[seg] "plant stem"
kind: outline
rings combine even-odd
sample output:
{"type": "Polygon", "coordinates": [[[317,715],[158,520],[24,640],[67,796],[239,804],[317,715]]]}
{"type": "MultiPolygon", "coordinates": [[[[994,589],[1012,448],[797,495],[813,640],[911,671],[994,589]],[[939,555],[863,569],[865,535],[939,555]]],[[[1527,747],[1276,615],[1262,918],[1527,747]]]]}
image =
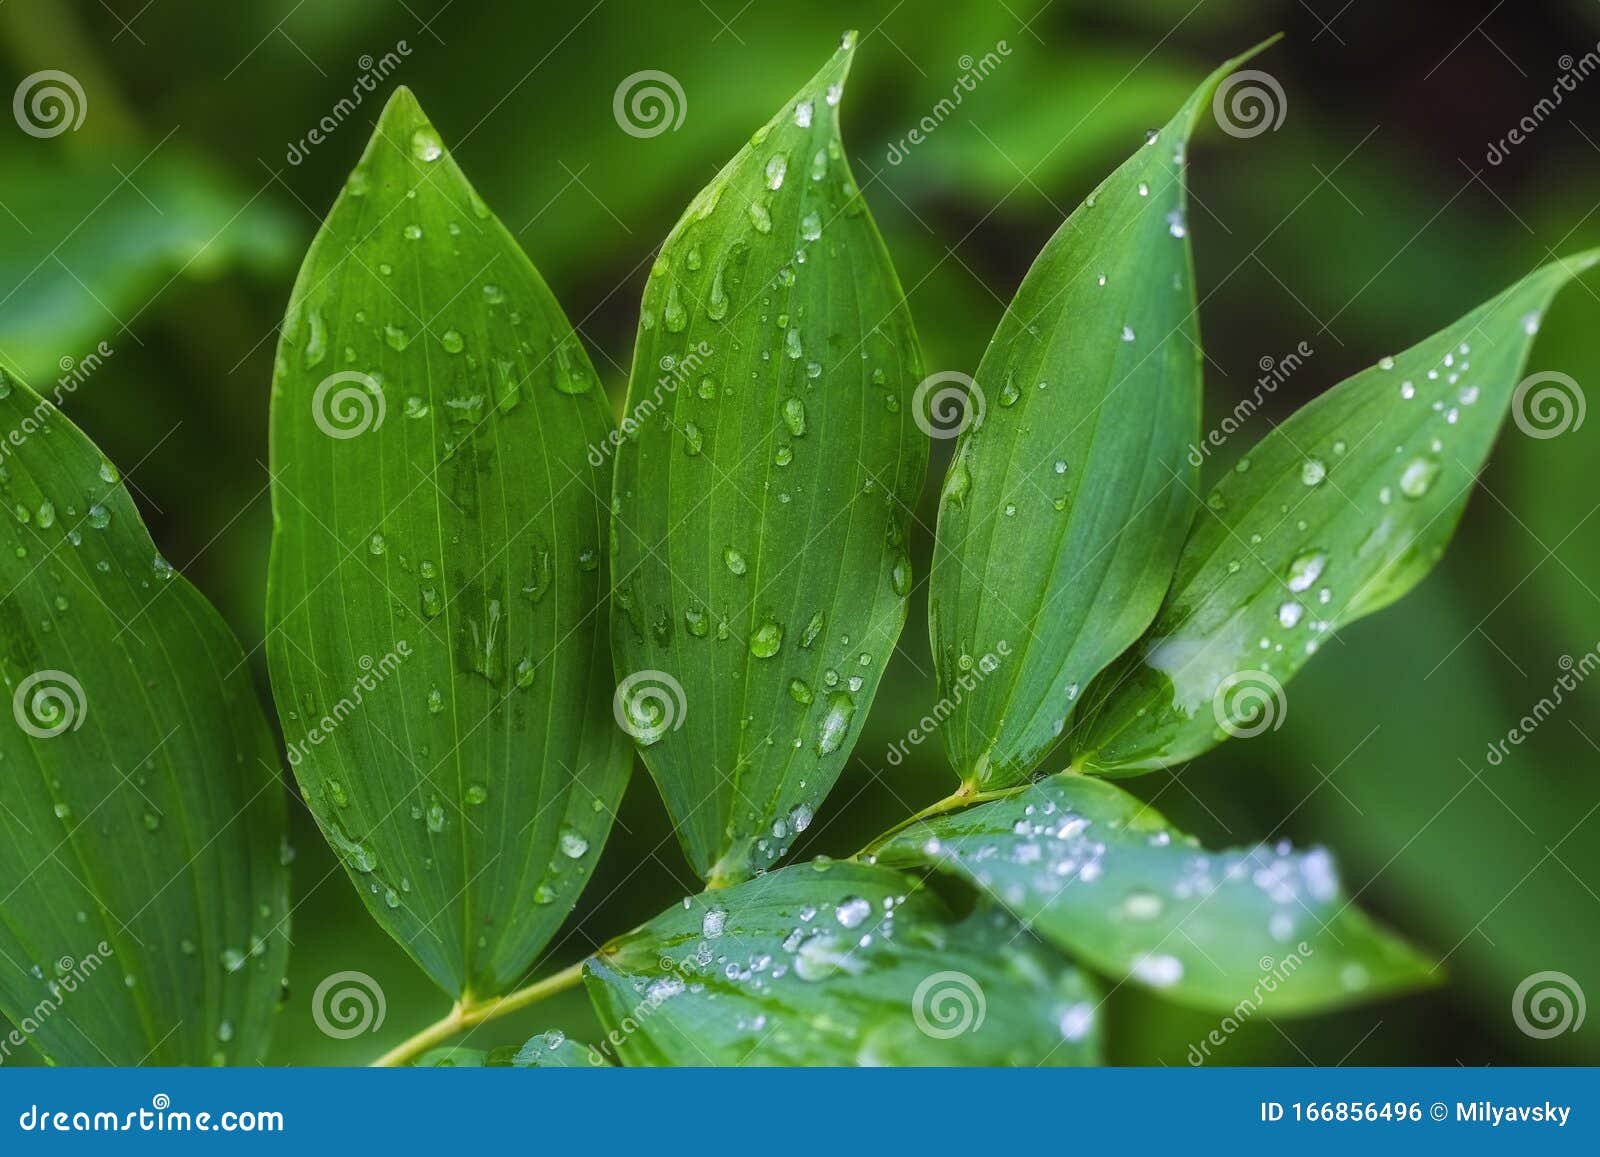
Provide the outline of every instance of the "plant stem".
{"type": "Polygon", "coordinates": [[[956,792],[920,810],[871,841],[857,856],[864,857],[869,855],[900,832],[926,819],[1009,794],[1020,789],[1010,788],[986,792],[977,790],[971,783],[963,782],[956,792]]]}
{"type": "Polygon", "coordinates": [[[529,1006],[581,982],[583,965],[581,961],[560,971],[508,994],[479,1002],[474,1001],[469,997],[457,1002],[446,1016],[415,1034],[374,1061],[371,1067],[393,1067],[408,1064],[427,1051],[444,1043],[459,1032],[529,1006]]]}

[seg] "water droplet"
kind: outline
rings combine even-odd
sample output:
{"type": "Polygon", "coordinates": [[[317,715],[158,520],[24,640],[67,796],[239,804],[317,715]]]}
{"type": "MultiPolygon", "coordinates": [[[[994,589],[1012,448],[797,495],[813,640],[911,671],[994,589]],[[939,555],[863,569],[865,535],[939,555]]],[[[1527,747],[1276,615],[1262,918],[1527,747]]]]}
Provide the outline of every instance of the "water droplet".
{"type": "Polygon", "coordinates": [[[669,285],[667,300],[662,313],[663,326],[670,332],[682,332],[687,326],[687,313],[681,301],[678,282],[674,281],[669,285]]]}
{"type": "Polygon", "coordinates": [[[768,161],[765,168],[766,187],[771,190],[778,190],[782,186],[786,173],[787,162],[784,154],[774,154],[768,161]]]}
{"type": "Polygon", "coordinates": [[[731,546],[726,548],[723,553],[723,560],[727,569],[736,576],[743,576],[747,570],[747,563],[741,552],[731,546]]]}
{"type": "Polygon", "coordinates": [[[1411,499],[1419,499],[1426,495],[1440,471],[1440,465],[1435,460],[1419,457],[1410,461],[1401,473],[1398,484],[1402,494],[1411,499]]]}
{"type": "Polygon", "coordinates": [[[819,725],[817,741],[817,751],[819,755],[828,755],[838,750],[847,736],[855,709],[855,703],[845,692],[835,691],[828,696],[827,709],[819,725]]]}
{"type": "Polygon", "coordinates": [[[1158,894],[1146,889],[1135,889],[1127,894],[1122,903],[1122,913],[1125,919],[1137,921],[1146,921],[1156,919],[1164,909],[1164,902],[1158,894]]]}
{"type": "Polygon", "coordinates": [[[791,397],[784,400],[782,407],[783,420],[791,435],[798,437],[804,435],[806,431],[806,414],[803,400],[797,397],[791,397]]]}
{"type": "Polygon", "coordinates": [[[1182,964],[1176,957],[1160,954],[1144,954],[1134,959],[1130,965],[1130,972],[1133,977],[1155,987],[1168,987],[1180,981],[1185,971],[1182,964]]]}
{"type": "Polygon", "coordinates": [[[444,150],[439,137],[431,127],[425,126],[414,131],[411,140],[411,148],[413,156],[426,163],[431,163],[439,159],[443,154],[444,150]]]}
{"type": "Polygon", "coordinates": [[[752,655],[758,658],[769,658],[775,655],[781,647],[783,635],[783,629],[776,621],[768,618],[751,634],[749,648],[752,655]]]}
{"type": "Polygon", "coordinates": [[[570,859],[581,859],[589,849],[589,843],[586,837],[575,829],[568,827],[562,829],[559,835],[559,843],[562,853],[570,859]]]}
{"type": "Polygon", "coordinates": [[[709,631],[709,618],[705,610],[699,607],[689,607],[684,609],[684,617],[686,628],[691,636],[699,638],[705,638],[709,631]]]}
{"type": "Polygon", "coordinates": [[[722,936],[725,929],[728,911],[724,906],[716,905],[707,909],[702,918],[701,928],[703,937],[707,939],[715,939],[722,936]]]}
{"type": "Polygon", "coordinates": [[[1308,589],[1322,574],[1327,562],[1327,554],[1320,550],[1310,550],[1300,554],[1291,561],[1286,582],[1289,589],[1297,593],[1308,589]]]}
{"type": "Polygon", "coordinates": [[[851,896],[842,899],[836,907],[835,916],[838,923],[843,927],[853,929],[861,925],[872,912],[871,904],[863,898],[856,896],[851,896]]]}

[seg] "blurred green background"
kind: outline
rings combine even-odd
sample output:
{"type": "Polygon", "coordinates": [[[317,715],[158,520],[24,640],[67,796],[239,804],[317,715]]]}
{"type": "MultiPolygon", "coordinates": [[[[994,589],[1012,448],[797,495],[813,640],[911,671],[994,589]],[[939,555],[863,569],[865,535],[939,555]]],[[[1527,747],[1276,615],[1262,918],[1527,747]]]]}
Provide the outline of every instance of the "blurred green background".
{"type": "MultiPolygon", "coordinates": [[[[1600,6],[1590,0],[1459,3],[1195,0],[896,2],[475,3],[470,0],[262,0],[217,6],[193,0],[11,0],[0,7],[5,92],[44,68],[77,77],[88,104],[80,129],[47,139],[0,130],[0,363],[43,390],[104,341],[110,350],[65,406],[123,469],[164,553],[215,601],[252,654],[265,698],[261,640],[269,516],[265,465],[267,390],[276,326],[300,257],[396,82],[413,87],[463,167],[548,279],[619,398],[650,256],[690,197],[830,51],[847,26],[863,35],[844,109],[846,148],[907,289],[931,369],[971,370],[1031,258],[1069,210],[1222,59],[1281,29],[1288,38],[1256,61],[1284,90],[1280,128],[1239,140],[1204,125],[1191,152],[1192,228],[1207,357],[1208,426],[1250,393],[1263,365],[1306,343],[1314,352],[1206,468],[1217,471],[1296,406],[1353,371],[1427,334],[1553,256],[1600,243],[1600,78],[1581,79],[1525,141],[1493,165],[1486,154],[1600,38],[1600,6]],[[682,127],[647,140],[623,133],[612,115],[617,84],[643,68],[670,72],[686,94],[682,127]],[[389,52],[400,63],[328,137],[290,164],[290,150],[389,52]],[[897,164],[890,149],[989,52],[1002,61],[897,164]]],[[[1600,637],[1600,418],[1548,441],[1506,430],[1449,555],[1418,592],[1348,632],[1291,685],[1283,729],[1129,785],[1214,847],[1283,837],[1332,847],[1361,902],[1445,961],[1451,982],[1435,993],[1310,1020],[1253,1021],[1213,1056],[1221,1064],[1559,1063],[1600,1061],[1600,1019],[1550,1040],[1523,1035],[1511,1016],[1513,990],[1529,973],[1558,969],[1600,998],[1600,685],[1583,687],[1498,767],[1484,754],[1600,637]]],[[[296,804],[294,949],[273,1057],[281,1063],[362,1063],[444,1012],[447,1000],[370,920],[303,809],[296,804]],[[311,1023],[309,998],[320,978],[343,968],[370,972],[388,996],[382,1029],[350,1042],[328,1039],[311,1023]]],[[[799,854],[842,854],[954,785],[936,742],[891,767],[883,754],[934,701],[921,582],[907,630],[854,757],[799,854]]],[[[542,967],[560,966],[696,888],[641,767],[595,881],[542,967]]],[[[1177,1065],[1215,1022],[1121,988],[1108,1011],[1115,1062],[1177,1065]]],[[[1600,383],[1594,280],[1567,292],[1547,320],[1530,367],[1600,383]]],[[[592,1036],[585,998],[574,994],[473,1033],[471,1045],[511,1044],[550,1026],[592,1036]]],[[[929,527],[950,444],[937,443],[920,517],[929,527]]]]}

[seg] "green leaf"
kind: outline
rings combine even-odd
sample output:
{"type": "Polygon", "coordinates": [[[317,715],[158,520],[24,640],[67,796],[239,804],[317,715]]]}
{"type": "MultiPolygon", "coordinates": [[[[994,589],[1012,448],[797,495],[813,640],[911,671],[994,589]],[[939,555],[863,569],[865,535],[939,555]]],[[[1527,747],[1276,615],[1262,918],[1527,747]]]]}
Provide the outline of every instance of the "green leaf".
{"type": "Polygon", "coordinates": [[[930,589],[930,621],[941,696],[952,709],[942,731],[949,758],[966,783],[985,790],[1021,783],[1060,736],[1082,688],[1146,628],[1159,606],[1193,514],[1196,472],[1186,456],[1200,429],[1201,359],[1183,172],[1188,139],[1220,82],[1264,44],[1213,72],[1166,127],[1153,135],[1068,217],[1029,270],[978,368],[964,433],[944,482],[930,589]]]}
{"type": "Polygon", "coordinates": [[[1325,849],[1293,853],[1285,845],[1206,853],[1151,808],[1107,782],[1063,773],[971,808],[917,822],[891,837],[877,852],[878,862],[898,866],[930,865],[965,879],[1002,901],[1028,929],[1097,970],[1151,987],[1174,1001],[1210,1009],[1231,1010],[1243,1000],[1271,1015],[1314,1011],[1432,982],[1436,973],[1420,955],[1371,921],[1347,899],[1325,849]]]}
{"type": "Polygon", "coordinates": [[[275,746],[237,642],[208,601],[159,556],[117,471],[56,407],[0,372],[0,485],[8,510],[0,553],[0,662],[9,713],[0,731],[0,1012],[44,1057],[60,1065],[258,1063],[264,1054],[287,957],[289,920],[285,801],[275,746]]]}
{"type": "Polygon", "coordinates": [[[848,757],[903,623],[911,580],[905,529],[926,468],[926,446],[909,404],[922,370],[911,320],[883,243],[847,168],[839,138],[838,103],[854,47],[849,35],[839,51],[696,198],[662,247],[645,291],[616,475],[614,634],[619,716],[639,740],[694,869],[715,883],[741,879],[777,860],[820,805],[848,757]]]}
{"type": "Polygon", "coordinates": [[[1562,285],[1600,260],[1598,249],[1543,267],[1437,334],[1328,390],[1260,440],[1211,493],[1182,553],[1167,600],[1144,638],[1109,670],[1092,692],[1095,705],[1073,736],[1074,767],[1101,772],[1129,772],[1190,759],[1230,735],[1247,737],[1283,724],[1289,704],[1282,687],[1336,629],[1388,605],[1415,586],[1443,553],[1516,392],[1540,317],[1562,285]]]}
{"type": "Polygon", "coordinates": [[[458,1046],[448,1046],[430,1050],[421,1055],[413,1062],[411,1067],[420,1068],[485,1067],[489,1062],[489,1052],[485,1050],[458,1046]]]}
{"type": "Polygon", "coordinates": [[[559,1030],[551,1030],[534,1036],[518,1048],[492,1050],[487,1062],[490,1066],[592,1068],[606,1064],[600,1051],[569,1038],[559,1030]]]}
{"type": "Polygon", "coordinates": [[[502,992],[524,972],[570,910],[599,856],[632,758],[612,719],[607,633],[600,605],[606,590],[604,475],[585,460],[611,426],[594,370],[549,289],[464,178],[409,92],[399,88],[306,258],[285,319],[274,382],[271,431],[275,525],[268,600],[270,669],[291,755],[306,801],[376,919],[453,995],[483,997],[502,992]]]}
{"type": "Polygon", "coordinates": [[[611,1044],[625,1063],[653,1065],[1069,1065],[1098,1062],[1098,995],[1092,983],[1064,959],[1017,927],[1006,914],[983,906],[960,922],[915,878],[868,864],[819,862],[785,868],[675,905],[644,926],[607,946],[586,964],[586,982],[611,1044]]]}
{"type": "Polygon", "coordinates": [[[40,381],[70,375],[70,362],[85,358],[102,337],[114,348],[138,343],[123,327],[135,327],[177,280],[212,280],[238,267],[276,269],[292,261],[296,235],[294,224],[268,197],[250,197],[201,160],[164,149],[153,153],[142,146],[134,151],[99,151],[80,157],[53,148],[46,159],[32,152],[9,153],[4,159],[7,211],[0,211],[0,284],[8,288],[0,299],[0,364],[40,381]]]}

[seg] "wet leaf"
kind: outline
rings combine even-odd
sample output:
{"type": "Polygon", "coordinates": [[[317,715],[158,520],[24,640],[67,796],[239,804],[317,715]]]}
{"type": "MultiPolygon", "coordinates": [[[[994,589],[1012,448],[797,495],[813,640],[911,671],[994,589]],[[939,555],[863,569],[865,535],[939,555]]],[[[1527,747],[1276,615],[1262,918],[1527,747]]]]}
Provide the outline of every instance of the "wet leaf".
{"type": "Polygon", "coordinates": [[[1061,734],[1083,688],[1148,625],[1160,604],[1193,514],[1197,473],[1186,457],[1200,430],[1201,358],[1184,178],[1184,150],[1220,82],[1258,49],[1228,62],[1206,79],[1172,120],[1149,138],[1070,215],[1033,263],[979,366],[965,430],[944,483],[930,591],[930,618],[941,697],[954,707],[941,731],[953,767],[965,782],[985,790],[1023,781],[1061,734]]]}
{"type": "Polygon", "coordinates": [[[288,951],[287,820],[277,752],[237,640],[203,596],[159,556],[116,469],[52,404],[0,372],[0,429],[8,431],[0,467],[8,507],[0,553],[0,655],[8,712],[0,729],[0,1014],[50,1062],[75,1065],[258,1063],[265,1053],[288,951]]]}
{"type": "Polygon", "coordinates": [[[606,1064],[604,1057],[597,1049],[574,1040],[556,1029],[535,1035],[520,1047],[494,1050],[489,1054],[487,1062],[490,1066],[591,1068],[606,1064]]]}
{"type": "Polygon", "coordinates": [[[911,575],[905,544],[907,521],[925,470],[926,444],[909,405],[922,370],[901,287],[842,154],[837,111],[854,45],[847,43],[695,199],[661,250],[646,288],[616,474],[614,634],[619,713],[637,738],[695,870],[717,883],[740,879],[776,861],[820,806],[854,744],[904,620],[911,575]]]}
{"type": "Polygon", "coordinates": [[[1073,736],[1074,766],[1098,772],[1130,772],[1189,759],[1231,735],[1245,737],[1282,725],[1291,705],[1283,687],[1339,627],[1385,607],[1414,587],[1444,552],[1509,408],[1519,407],[1519,421],[1532,421],[1540,390],[1563,390],[1562,381],[1533,382],[1532,393],[1518,389],[1540,317],[1561,287],[1600,259],[1598,250],[1545,266],[1431,337],[1328,390],[1260,440],[1210,495],[1184,548],[1170,593],[1146,636],[1107,672],[1092,691],[1094,704],[1073,736]]]}
{"type": "Polygon", "coordinates": [[[1099,996],[1093,984],[1064,959],[1017,927],[1006,914],[984,907],[956,922],[943,902],[912,876],[861,863],[817,863],[790,867],[672,906],[643,927],[607,946],[587,963],[587,986],[614,1048],[627,1065],[1068,1065],[1097,1063],[1099,996]]]}
{"type": "Polygon", "coordinates": [[[307,257],[283,326],[272,405],[274,535],[269,592],[269,662],[288,745],[306,801],[373,915],[450,994],[492,996],[517,981],[566,916],[597,862],[632,758],[613,721],[605,616],[604,475],[585,460],[610,423],[590,362],[546,285],[470,186],[409,92],[399,88],[307,257]]]}
{"type": "Polygon", "coordinates": [[[879,862],[902,867],[928,865],[970,881],[1003,903],[1031,931],[1099,971],[1152,988],[1173,1001],[1221,1011],[1244,1003],[1268,1016],[1320,1010],[1433,983],[1440,975],[1418,953],[1368,919],[1349,899],[1325,849],[1294,853],[1285,845],[1208,853],[1140,801],[1102,780],[1063,773],[996,799],[910,825],[878,850],[879,862]]]}

